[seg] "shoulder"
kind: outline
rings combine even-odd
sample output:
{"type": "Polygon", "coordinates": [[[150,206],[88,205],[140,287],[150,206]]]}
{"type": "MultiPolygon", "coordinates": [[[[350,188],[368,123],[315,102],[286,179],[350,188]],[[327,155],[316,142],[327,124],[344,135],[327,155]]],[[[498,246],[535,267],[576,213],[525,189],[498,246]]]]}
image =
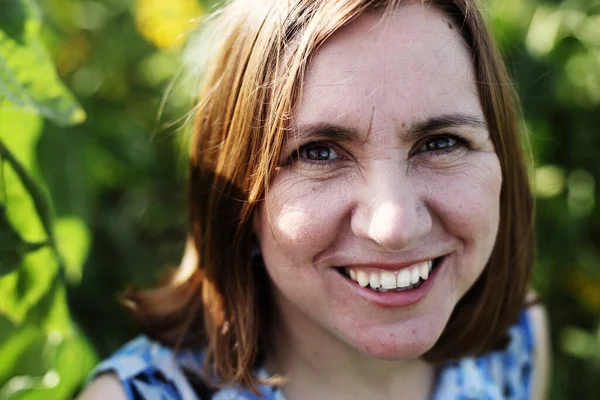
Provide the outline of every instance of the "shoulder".
{"type": "Polygon", "coordinates": [[[190,350],[175,351],[169,347],[162,345],[143,336],[141,336],[128,343],[107,359],[101,362],[93,372],[90,378],[91,383],[84,393],[84,399],[105,398],[130,399],[143,398],[157,398],[169,400],[195,399],[199,397],[187,378],[186,371],[200,371],[202,366],[202,353],[190,350]],[[117,396],[111,395],[118,392],[117,396]],[[96,395],[100,397],[89,397],[96,395]]]}
{"type": "Polygon", "coordinates": [[[529,305],[523,310],[519,322],[509,330],[511,341],[503,359],[510,361],[504,366],[513,376],[517,371],[510,371],[514,366],[514,360],[520,360],[522,383],[528,390],[528,399],[537,400],[546,399],[548,378],[550,366],[550,352],[547,314],[545,308],[532,291],[527,297],[529,305]]]}
{"type": "Polygon", "coordinates": [[[550,370],[550,345],[547,313],[542,304],[536,304],[529,307],[528,312],[529,319],[531,324],[534,347],[533,355],[532,388],[531,392],[533,400],[540,400],[545,399],[547,394],[548,378],[550,370]]]}
{"type": "Polygon", "coordinates": [[[506,350],[491,358],[496,357],[500,360],[506,376],[505,382],[512,386],[512,393],[519,392],[519,386],[526,393],[527,399],[538,400],[546,399],[550,357],[547,315],[543,305],[532,292],[528,297],[528,304],[522,312],[518,322],[509,330],[510,342],[506,350]]]}
{"type": "Polygon", "coordinates": [[[78,398],[78,400],[98,400],[102,399],[125,400],[128,398],[119,380],[115,374],[111,373],[106,373],[101,375],[100,375],[91,382],[84,390],[78,398]]]}
{"type": "MultiPolygon", "coordinates": [[[[213,386],[207,383],[202,376],[205,353],[204,349],[175,351],[169,347],[141,336],[124,346],[110,357],[100,363],[90,377],[90,383],[81,395],[80,400],[111,399],[125,399],[204,400],[208,399],[219,400],[256,400],[257,398],[251,391],[238,387],[224,387],[220,385],[213,386]]],[[[260,398],[268,400],[279,399],[280,393],[274,386],[259,385],[258,390],[261,394],[260,398]]],[[[265,369],[258,369],[256,375],[262,379],[269,378],[265,369]]]]}
{"type": "Polygon", "coordinates": [[[475,357],[466,357],[455,360],[441,367],[438,379],[435,400],[443,399],[480,398],[499,400],[503,399],[534,400],[544,399],[548,364],[547,330],[544,309],[540,306],[536,305],[524,308],[517,322],[508,330],[509,342],[505,349],[491,352],[475,357]]]}

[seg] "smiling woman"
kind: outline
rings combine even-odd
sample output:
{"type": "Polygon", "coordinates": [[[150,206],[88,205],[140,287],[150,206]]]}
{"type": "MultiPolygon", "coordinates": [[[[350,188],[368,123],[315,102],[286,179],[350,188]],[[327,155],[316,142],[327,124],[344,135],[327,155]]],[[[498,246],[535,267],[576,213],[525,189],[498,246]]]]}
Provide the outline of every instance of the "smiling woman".
{"type": "Polygon", "coordinates": [[[146,333],[99,366],[95,375],[107,373],[91,384],[83,398],[115,392],[126,398],[202,398],[373,399],[403,398],[418,399],[522,399],[543,398],[546,349],[543,312],[526,305],[527,283],[533,259],[532,201],[508,77],[473,2],[466,0],[408,1],[308,0],[251,2],[240,0],[229,3],[215,21],[225,34],[209,69],[199,105],[190,168],[189,195],[191,239],[185,263],[167,286],[150,292],[128,291],[126,301],[146,333]]]}
{"type": "Polygon", "coordinates": [[[283,144],[281,165],[270,181],[269,193],[255,213],[255,230],[269,276],[276,288],[275,301],[279,308],[281,334],[276,336],[282,365],[297,358],[287,354],[295,348],[330,360],[347,345],[356,363],[365,363],[364,356],[391,359],[415,359],[431,349],[440,336],[459,300],[479,277],[491,253],[498,230],[502,174],[477,93],[474,68],[460,34],[448,28],[448,18],[436,9],[413,3],[383,17],[376,13],[367,13],[337,31],[311,58],[302,87],[302,95],[291,123],[295,138],[283,144]],[[400,290],[419,282],[421,263],[432,265],[436,261],[426,285],[400,290]],[[346,269],[355,273],[357,283],[338,272],[346,269]],[[293,212],[293,224],[288,213],[293,212]]]}

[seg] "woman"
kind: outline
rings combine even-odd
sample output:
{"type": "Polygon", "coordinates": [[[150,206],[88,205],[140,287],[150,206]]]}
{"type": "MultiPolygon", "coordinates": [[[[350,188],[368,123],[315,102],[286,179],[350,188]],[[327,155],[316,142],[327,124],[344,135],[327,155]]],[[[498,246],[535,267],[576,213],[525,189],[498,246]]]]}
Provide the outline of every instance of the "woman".
{"type": "Polygon", "coordinates": [[[192,240],[186,260],[167,286],[150,292],[128,292],[127,303],[146,333],[99,366],[83,398],[160,398],[245,399],[249,398],[324,399],[516,399],[543,398],[547,368],[546,329],[542,310],[526,304],[527,283],[533,259],[533,207],[510,82],[475,4],[468,0],[399,1],[333,0],[233,0],[217,18],[218,52],[210,59],[197,115],[190,167],[189,206],[192,240]]]}

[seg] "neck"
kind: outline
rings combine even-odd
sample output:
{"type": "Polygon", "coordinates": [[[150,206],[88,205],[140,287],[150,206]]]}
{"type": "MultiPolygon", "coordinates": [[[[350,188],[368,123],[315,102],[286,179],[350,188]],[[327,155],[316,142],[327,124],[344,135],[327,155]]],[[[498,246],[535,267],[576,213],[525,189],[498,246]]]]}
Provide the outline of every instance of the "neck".
{"type": "Polygon", "coordinates": [[[269,371],[287,378],[282,388],[287,400],[309,399],[396,399],[401,398],[426,400],[430,398],[434,383],[435,367],[422,359],[400,360],[383,360],[372,357],[356,349],[331,333],[313,323],[299,319],[297,313],[291,322],[284,317],[276,319],[279,323],[272,340],[273,346],[269,352],[270,356],[266,361],[269,371]]]}

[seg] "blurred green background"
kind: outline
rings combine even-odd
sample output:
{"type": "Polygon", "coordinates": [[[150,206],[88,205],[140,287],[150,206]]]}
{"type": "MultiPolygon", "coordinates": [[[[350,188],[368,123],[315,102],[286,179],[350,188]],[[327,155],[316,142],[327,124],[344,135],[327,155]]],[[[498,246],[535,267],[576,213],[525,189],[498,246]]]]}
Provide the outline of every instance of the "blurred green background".
{"type": "MultiPolygon", "coordinates": [[[[0,0],[0,269],[0,399],[68,399],[77,393],[93,366],[138,332],[118,305],[118,294],[127,284],[151,285],[168,265],[176,265],[183,251],[185,236],[185,134],[182,128],[196,86],[183,69],[183,52],[188,35],[212,7],[210,0],[0,0]]],[[[539,257],[533,283],[549,311],[553,354],[550,399],[600,399],[600,208],[597,204],[600,162],[600,0],[490,0],[483,3],[522,100],[527,129],[533,143],[539,257]]],[[[195,53],[187,60],[202,60],[203,54],[195,53]]]]}

